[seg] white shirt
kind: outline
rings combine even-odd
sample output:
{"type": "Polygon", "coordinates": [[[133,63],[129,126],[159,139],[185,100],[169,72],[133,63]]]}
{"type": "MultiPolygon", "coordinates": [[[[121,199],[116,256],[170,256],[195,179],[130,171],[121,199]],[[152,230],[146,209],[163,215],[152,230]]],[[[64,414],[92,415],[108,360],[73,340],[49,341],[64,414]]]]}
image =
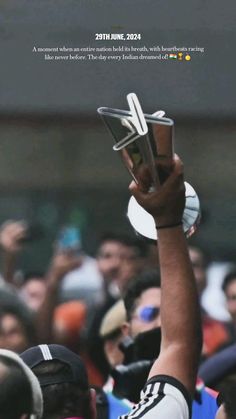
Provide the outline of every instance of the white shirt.
{"type": "Polygon", "coordinates": [[[189,419],[191,416],[191,399],[187,391],[181,383],[172,377],[162,375],[160,376],[156,376],[150,379],[141,393],[140,402],[134,406],[129,414],[120,417],[120,419],[189,419]]]}
{"type": "Polygon", "coordinates": [[[103,280],[101,275],[98,269],[96,259],[89,256],[85,255],[82,263],[80,267],[66,274],[62,281],[61,288],[61,300],[66,301],[64,300],[79,299],[84,300],[88,303],[92,303],[99,304],[103,296],[103,280]]]}

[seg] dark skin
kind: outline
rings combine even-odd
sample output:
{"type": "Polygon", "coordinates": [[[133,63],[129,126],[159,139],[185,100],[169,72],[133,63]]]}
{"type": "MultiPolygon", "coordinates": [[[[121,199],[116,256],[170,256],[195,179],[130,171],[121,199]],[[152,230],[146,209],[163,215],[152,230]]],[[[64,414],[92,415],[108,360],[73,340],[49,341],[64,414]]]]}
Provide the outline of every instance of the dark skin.
{"type": "Polygon", "coordinates": [[[14,285],[14,279],[15,267],[18,255],[22,250],[22,241],[26,237],[27,231],[26,223],[24,221],[20,221],[8,220],[1,226],[0,231],[0,244],[2,252],[3,276],[6,281],[14,285]]]}
{"type": "Polygon", "coordinates": [[[38,312],[36,321],[37,325],[37,334],[40,339],[40,343],[47,343],[51,342],[53,338],[52,323],[52,319],[54,310],[57,303],[57,299],[59,287],[62,278],[70,271],[76,268],[80,265],[80,261],[77,255],[72,251],[57,251],[54,255],[51,261],[49,269],[46,275],[46,280],[47,288],[46,295],[45,299],[38,312]]]}
{"type": "MultiPolygon", "coordinates": [[[[169,375],[177,379],[193,394],[195,386],[198,365],[201,348],[200,327],[200,313],[195,281],[189,256],[187,244],[183,230],[182,225],[158,229],[158,252],[160,264],[162,287],[161,317],[162,321],[162,332],[161,351],[150,372],[149,378],[161,374],[169,375]]],[[[151,178],[147,170],[139,174],[139,183],[132,182],[129,189],[140,205],[152,215],[157,226],[172,226],[181,222],[185,203],[185,190],[183,178],[183,166],[179,158],[175,156],[169,177],[165,181],[156,191],[150,192],[151,178]]]]}

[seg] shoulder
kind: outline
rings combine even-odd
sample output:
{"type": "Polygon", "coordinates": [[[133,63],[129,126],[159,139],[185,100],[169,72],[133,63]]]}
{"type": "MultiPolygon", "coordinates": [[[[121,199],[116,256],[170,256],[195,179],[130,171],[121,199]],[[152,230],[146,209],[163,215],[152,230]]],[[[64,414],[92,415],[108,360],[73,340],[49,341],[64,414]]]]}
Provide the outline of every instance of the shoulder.
{"type": "Polygon", "coordinates": [[[123,416],[122,419],[149,419],[154,417],[158,417],[158,419],[163,419],[169,417],[172,419],[189,419],[191,416],[191,408],[192,402],[189,394],[183,385],[179,381],[172,377],[163,375],[159,375],[151,378],[146,384],[141,394],[140,402],[136,405],[133,408],[129,415],[123,416]]]}

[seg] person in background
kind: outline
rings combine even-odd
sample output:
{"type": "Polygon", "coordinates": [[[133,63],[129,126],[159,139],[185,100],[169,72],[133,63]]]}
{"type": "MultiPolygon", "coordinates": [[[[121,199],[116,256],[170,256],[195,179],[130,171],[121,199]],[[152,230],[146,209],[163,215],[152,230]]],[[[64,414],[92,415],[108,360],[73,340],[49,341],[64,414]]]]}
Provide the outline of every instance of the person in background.
{"type": "MultiPolygon", "coordinates": [[[[60,230],[56,241],[54,247],[55,252],[60,251],[69,251],[73,256],[77,258],[77,263],[73,270],[65,273],[65,276],[61,282],[60,288],[59,299],[62,302],[72,299],[84,299],[87,304],[98,304],[103,298],[102,279],[97,267],[96,260],[85,253],[82,247],[81,237],[79,229],[73,226],[68,226],[60,230]]],[[[0,234],[0,245],[2,253],[2,272],[3,282],[17,289],[22,286],[22,291],[20,290],[23,299],[31,306],[33,305],[33,310],[38,308],[43,298],[45,291],[45,282],[39,282],[40,278],[43,279],[42,275],[35,272],[36,275],[29,277],[26,274],[26,280],[24,284],[17,282],[16,272],[18,255],[23,252],[25,243],[31,239],[32,234],[36,235],[40,234],[40,229],[35,227],[31,226],[25,221],[8,220],[1,225],[0,234]]]]}
{"type": "Polygon", "coordinates": [[[2,290],[0,293],[0,347],[6,349],[19,353],[27,348],[33,344],[37,338],[36,334],[36,330],[34,320],[30,311],[16,295],[8,294],[8,292],[2,290]]]}
{"type": "Polygon", "coordinates": [[[236,400],[235,396],[236,392],[236,382],[235,378],[230,380],[229,380],[223,391],[219,394],[218,399],[219,408],[216,417],[216,419],[234,419],[236,416],[236,400]]]}
{"type": "Polygon", "coordinates": [[[124,357],[123,352],[119,349],[119,345],[123,338],[122,331],[121,329],[126,319],[126,314],[125,310],[124,301],[120,299],[108,310],[103,319],[100,327],[99,334],[103,341],[105,355],[110,367],[113,368],[123,363],[124,357]]]}
{"type": "Polygon", "coordinates": [[[231,321],[232,322],[228,323],[228,327],[231,337],[232,341],[235,342],[236,340],[236,271],[230,271],[225,277],[223,281],[222,288],[224,292],[226,299],[226,306],[229,313],[231,317],[231,321]]]}
{"type": "Polygon", "coordinates": [[[51,259],[48,269],[45,276],[46,292],[44,300],[40,307],[40,308],[35,319],[36,321],[37,331],[39,338],[39,342],[45,343],[46,342],[51,342],[53,339],[53,319],[54,311],[59,302],[60,286],[62,279],[66,273],[75,269],[78,265],[78,260],[76,255],[72,252],[68,251],[59,250],[54,253],[51,259]]]}
{"type": "MultiPolygon", "coordinates": [[[[142,335],[144,340],[147,339],[148,335],[145,336],[144,332],[150,332],[150,342],[155,342],[156,346],[159,345],[160,350],[161,328],[161,319],[160,315],[161,303],[161,284],[159,272],[155,270],[150,271],[146,271],[131,281],[124,295],[124,303],[126,311],[126,319],[121,328],[124,339],[128,336],[135,340],[142,335]]],[[[217,409],[216,398],[216,394],[205,387],[203,382],[198,378],[196,382],[193,405],[192,406],[192,419],[198,419],[203,418],[214,419],[217,409]]],[[[154,360],[156,347],[151,346],[148,351],[145,351],[146,359],[154,360]]],[[[174,275],[171,281],[175,281],[174,275]]]]}
{"type": "Polygon", "coordinates": [[[17,259],[23,248],[23,243],[27,236],[27,223],[24,221],[8,220],[2,224],[0,230],[0,244],[2,256],[2,275],[5,282],[4,283],[17,288],[18,285],[15,281],[15,272],[17,263],[17,259]]]}
{"type": "MultiPolygon", "coordinates": [[[[118,365],[122,364],[124,359],[124,353],[119,349],[119,344],[122,340],[122,336],[121,327],[125,321],[126,317],[125,309],[123,300],[120,299],[111,307],[105,315],[103,319],[101,324],[99,333],[103,341],[105,355],[110,368],[114,368],[118,365]]],[[[116,419],[118,415],[125,414],[131,410],[132,404],[127,400],[123,400],[117,397],[112,393],[114,384],[113,379],[110,375],[107,381],[103,387],[109,408],[109,419],[116,419]]]]}
{"type": "Polygon", "coordinates": [[[204,253],[199,247],[189,245],[188,250],[189,248],[189,253],[190,259],[192,263],[194,274],[197,286],[198,293],[201,300],[201,298],[203,293],[207,285],[207,277],[206,272],[208,264],[207,259],[204,253]]]}
{"type": "Polygon", "coordinates": [[[99,270],[103,278],[104,293],[105,297],[103,302],[97,309],[89,327],[88,334],[88,347],[89,353],[93,362],[98,368],[103,377],[103,384],[106,380],[109,372],[109,366],[104,355],[102,338],[99,335],[99,331],[103,317],[116,301],[120,299],[121,294],[124,290],[132,277],[143,270],[146,264],[147,252],[147,247],[144,241],[140,239],[118,234],[110,233],[103,236],[98,247],[97,256],[97,262],[99,270]],[[93,347],[96,347],[96,351],[94,351],[93,347]]]}
{"type": "Polygon", "coordinates": [[[46,281],[46,296],[35,319],[38,339],[35,343],[50,343],[54,342],[65,343],[81,355],[86,363],[89,374],[89,381],[94,385],[101,385],[102,381],[101,375],[84,348],[84,337],[81,333],[80,327],[84,328],[87,321],[87,315],[88,309],[84,301],[73,300],[60,305],[60,285],[66,273],[71,271],[78,266],[78,259],[76,254],[72,251],[58,250],[53,256],[45,277],[46,281]]]}
{"type": "MultiPolygon", "coordinates": [[[[83,339],[79,332],[79,328],[85,326],[87,314],[87,305],[82,301],[70,301],[60,306],[60,290],[61,282],[67,273],[76,269],[79,265],[78,255],[72,250],[60,250],[57,248],[51,259],[48,269],[43,278],[36,275],[31,276],[21,290],[21,297],[26,299],[26,303],[30,306],[30,311],[26,305],[21,302],[15,293],[14,298],[17,302],[6,305],[3,300],[0,311],[0,341],[1,347],[15,351],[19,353],[25,350],[29,347],[38,343],[46,343],[54,341],[60,343],[65,343],[75,350],[80,351],[84,354],[83,339]]],[[[84,355],[89,371],[89,375],[94,384],[100,384],[102,380],[98,371],[88,357],[84,355]]],[[[18,240],[18,234],[11,235],[11,241],[18,240]]],[[[5,230],[5,236],[9,237],[5,230]]]]}
{"type": "Polygon", "coordinates": [[[112,296],[117,300],[121,293],[125,288],[130,278],[142,271],[145,265],[148,254],[148,248],[146,244],[142,239],[134,238],[124,235],[111,233],[103,236],[100,242],[97,253],[97,264],[104,281],[105,292],[112,297],[112,296]]]}
{"type": "Polygon", "coordinates": [[[217,391],[220,392],[224,390],[225,382],[232,379],[235,379],[236,375],[236,344],[233,344],[215,354],[200,365],[199,370],[199,374],[201,378],[205,381],[208,386],[210,386],[217,391]]]}
{"type": "MultiPolygon", "coordinates": [[[[223,347],[231,343],[231,337],[226,325],[222,322],[213,318],[207,314],[202,306],[202,321],[203,339],[202,358],[204,359],[212,355],[223,347]]],[[[201,302],[203,293],[206,287],[207,283],[206,275],[207,263],[206,257],[201,249],[197,247],[189,246],[189,254],[192,264],[198,292],[200,304],[201,302]]]]}
{"type": "Polygon", "coordinates": [[[217,412],[216,419],[234,419],[236,416],[236,400],[235,396],[236,388],[236,343],[215,354],[204,362],[199,369],[199,374],[204,380],[204,381],[218,392],[220,392],[217,398],[219,408],[217,412]]]}
{"type": "Polygon", "coordinates": [[[103,289],[102,278],[96,263],[96,259],[86,254],[83,248],[80,230],[74,226],[66,226],[60,230],[55,243],[56,250],[66,252],[68,251],[76,257],[77,257],[78,263],[76,268],[69,272],[62,278],[59,297],[61,302],[78,299],[79,300],[84,300],[89,308],[97,306],[103,299],[103,289]]]}
{"type": "Polygon", "coordinates": [[[41,345],[30,348],[21,354],[21,358],[35,374],[39,381],[43,393],[44,407],[43,419],[79,418],[90,419],[95,419],[96,415],[95,399],[96,395],[94,391],[89,389],[88,376],[83,362],[80,357],[65,347],[60,345],[50,344],[52,345],[41,345]]]}
{"type": "Polygon", "coordinates": [[[31,370],[21,359],[18,355],[11,351],[0,349],[0,415],[1,419],[38,419],[42,418],[43,412],[43,399],[42,394],[38,380],[31,370]]]}
{"type": "Polygon", "coordinates": [[[65,273],[77,266],[77,258],[70,254],[61,252],[57,253],[53,256],[48,270],[45,276],[45,281],[46,291],[44,301],[40,306],[37,313],[33,313],[19,298],[15,293],[10,292],[6,289],[0,290],[0,345],[2,348],[9,349],[18,353],[23,351],[28,347],[38,342],[51,341],[53,338],[53,315],[55,307],[58,302],[58,291],[60,280],[65,273]]]}
{"type": "Polygon", "coordinates": [[[31,311],[22,301],[19,297],[18,292],[18,286],[15,282],[15,273],[17,258],[22,248],[22,241],[26,236],[26,223],[22,221],[17,221],[9,220],[0,227],[0,242],[2,261],[2,273],[3,277],[1,282],[0,291],[0,347],[2,348],[11,350],[16,352],[20,352],[32,344],[36,338],[36,333],[31,311]]]}
{"type": "Polygon", "coordinates": [[[46,294],[46,286],[45,273],[37,271],[31,271],[33,272],[28,272],[24,274],[24,281],[19,290],[19,296],[29,308],[32,312],[37,313],[43,302],[45,298],[46,294]]]}
{"type": "Polygon", "coordinates": [[[83,348],[83,335],[84,329],[86,325],[87,307],[83,301],[76,300],[74,301],[69,301],[65,303],[57,305],[54,311],[53,318],[53,341],[58,344],[64,345],[75,352],[80,352],[83,348]]]}

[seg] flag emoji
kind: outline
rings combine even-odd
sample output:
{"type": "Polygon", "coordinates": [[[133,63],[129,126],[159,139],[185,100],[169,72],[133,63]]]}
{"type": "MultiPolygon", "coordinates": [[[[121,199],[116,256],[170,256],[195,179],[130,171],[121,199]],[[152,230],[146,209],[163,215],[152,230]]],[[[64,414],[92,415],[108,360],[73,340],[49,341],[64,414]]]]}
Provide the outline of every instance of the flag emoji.
{"type": "Polygon", "coordinates": [[[177,54],[169,54],[169,58],[172,59],[177,59],[177,54]]]}

